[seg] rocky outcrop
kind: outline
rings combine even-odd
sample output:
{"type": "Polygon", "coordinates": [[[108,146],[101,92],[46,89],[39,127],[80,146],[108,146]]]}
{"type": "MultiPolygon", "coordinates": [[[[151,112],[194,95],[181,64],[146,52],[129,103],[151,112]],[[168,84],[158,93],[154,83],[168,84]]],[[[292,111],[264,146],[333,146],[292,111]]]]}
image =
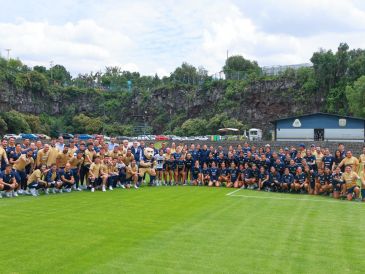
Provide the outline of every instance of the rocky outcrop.
{"type": "Polygon", "coordinates": [[[316,103],[316,97],[310,94],[304,94],[299,85],[294,81],[283,79],[267,81],[258,81],[227,94],[227,88],[225,83],[209,88],[162,88],[149,92],[137,92],[120,97],[110,94],[103,96],[100,91],[88,91],[82,92],[75,90],[60,90],[35,94],[28,90],[20,90],[8,85],[0,84],[0,111],[2,112],[14,109],[20,112],[35,114],[45,113],[56,116],[65,114],[71,107],[75,113],[85,113],[105,115],[110,115],[117,120],[132,123],[135,116],[148,111],[148,122],[153,126],[156,133],[162,132],[165,128],[164,122],[153,123],[156,117],[167,116],[169,121],[176,115],[180,115],[185,119],[203,116],[207,119],[217,113],[225,112],[232,117],[240,120],[252,127],[267,129],[271,127],[270,121],[277,118],[312,112],[320,111],[321,104],[316,103]],[[107,114],[103,108],[105,102],[112,99],[117,100],[118,104],[107,114]]]}

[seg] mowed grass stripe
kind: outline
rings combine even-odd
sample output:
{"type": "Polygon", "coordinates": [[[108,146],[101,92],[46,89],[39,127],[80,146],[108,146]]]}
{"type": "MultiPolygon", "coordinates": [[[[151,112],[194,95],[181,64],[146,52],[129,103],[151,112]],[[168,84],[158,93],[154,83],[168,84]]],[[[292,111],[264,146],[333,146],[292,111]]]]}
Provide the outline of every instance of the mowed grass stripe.
{"type": "MultiPolygon", "coordinates": [[[[225,189],[190,187],[168,187],[164,188],[145,188],[138,190],[121,190],[105,193],[75,193],[38,198],[24,197],[17,199],[1,200],[0,227],[4,230],[15,227],[18,235],[11,241],[3,241],[0,253],[4,259],[7,254],[17,254],[16,258],[10,256],[1,272],[42,273],[66,272],[71,273],[118,273],[122,272],[145,273],[190,273],[195,272],[208,273],[234,272],[265,273],[269,272],[286,273],[314,273],[342,272],[361,273],[364,266],[362,262],[362,251],[365,241],[358,235],[365,235],[364,208],[351,206],[351,203],[315,203],[307,201],[261,199],[253,199],[225,196],[230,190],[225,189]],[[34,258],[35,254],[41,257],[41,261],[34,258]]],[[[246,195],[254,195],[283,196],[277,193],[260,193],[252,191],[241,191],[246,195]]],[[[290,195],[296,197],[308,197],[290,195]]]]}

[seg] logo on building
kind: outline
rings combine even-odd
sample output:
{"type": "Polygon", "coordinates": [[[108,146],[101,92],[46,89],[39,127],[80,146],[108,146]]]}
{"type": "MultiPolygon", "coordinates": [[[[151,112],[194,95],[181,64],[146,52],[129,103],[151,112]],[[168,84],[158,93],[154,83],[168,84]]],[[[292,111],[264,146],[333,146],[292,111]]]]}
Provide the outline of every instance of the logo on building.
{"type": "Polygon", "coordinates": [[[339,119],[339,126],[341,127],[345,127],[346,125],[346,121],[347,123],[346,119],[339,119]]]}
{"type": "Polygon", "coordinates": [[[301,123],[299,119],[295,119],[293,123],[293,127],[297,128],[301,127],[301,123]]]}

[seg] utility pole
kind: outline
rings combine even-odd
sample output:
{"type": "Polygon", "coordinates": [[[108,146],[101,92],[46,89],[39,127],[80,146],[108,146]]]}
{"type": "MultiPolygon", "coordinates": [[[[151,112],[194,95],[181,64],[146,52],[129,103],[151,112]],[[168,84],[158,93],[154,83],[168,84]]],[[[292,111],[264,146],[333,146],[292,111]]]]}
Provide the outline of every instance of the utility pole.
{"type": "Polygon", "coordinates": [[[9,47],[7,50],[6,48],[7,54],[7,59],[9,62],[10,58],[10,53],[11,49],[9,47]]]}
{"type": "Polygon", "coordinates": [[[53,79],[53,71],[52,70],[54,62],[51,60],[50,63],[51,79],[52,81],[53,79]]]}

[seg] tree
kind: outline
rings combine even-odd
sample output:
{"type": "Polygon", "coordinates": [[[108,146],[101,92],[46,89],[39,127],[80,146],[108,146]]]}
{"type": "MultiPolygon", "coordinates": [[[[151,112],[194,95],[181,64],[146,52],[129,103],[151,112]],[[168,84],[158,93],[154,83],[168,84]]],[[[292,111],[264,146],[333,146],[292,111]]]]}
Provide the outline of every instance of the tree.
{"type": "Polygon", "coordinates": [[[185,135],[190,136],[194,136],[201,135],[205,134],[207,121],[204,119],[199,118],[195,118],[193,119],[189,119],[184,122],[181,126],[181,129],[184,134],[185,135]]]}
{"type": "Polygon", "coordinates": [[[200,78],[200,76],[204,76],[206,72],[205,73],[203,68],[200,68],[199,71],[193,66],[185,62],[180,66],[181,67],[176,68],[174,72],[170,75],[170,79],[188,84],[196,84],[200,78]]]}
{"type": "Polygon", "coordinates": [[[0,134],[3,135],[8,131],[8,127],[7,124],[4,119],[0,117],[0,134]]]}
{"type": "Polygon", "coordinates": [[[251,61],[246,59],[240,55],[233,55],[235,56],[231,56],[227,59],[223,68],[223,71],[225,75],[226,79],[230,79],[239,80],[244,79],[249,76],[248,75],[252,74],[259,75],[261,74],[261,69],[258,65],[256,61],[251,61]]]}
{"type": "Polygon", "coordinates": [[[14,110],[11,110],[11,111],[3,113],[2,116],[3,119],[6,123],[8,128],[8,132],[15,133],[15,134],[24,133],[30,133],[31,131],[29,124],[27,122],[22,114],[14,110]]]}
{"type": "Polygon", "coordinates": [[[57,83],[62,86],[64,86],[70,84],[71,80],[71,74],[67,71],[65,67],[61,65],[56,65],[54,66],[48,70],[48,76],[52,81],[57,83]]]}
{"type": "Polygon", "coordinates": [[[80,133],[85,133],[85,132],[90,134],[97,133],[101,133],[102,130],[104,126],[104,124],[101,118],[100,117],[94,118],[92,118],[84,114],[80,114],[76,116],[72,120],[75,132],[80,133]]]}
{"type": "Polygon", "coordinates": [[[354,115],[361,117],[365,117],[365,75],[359,78],[353,85],[353,86],[350,85],[346,87],[346,92],[345,90],[346,98],[347,98],[350,110],[354,115]]]}

